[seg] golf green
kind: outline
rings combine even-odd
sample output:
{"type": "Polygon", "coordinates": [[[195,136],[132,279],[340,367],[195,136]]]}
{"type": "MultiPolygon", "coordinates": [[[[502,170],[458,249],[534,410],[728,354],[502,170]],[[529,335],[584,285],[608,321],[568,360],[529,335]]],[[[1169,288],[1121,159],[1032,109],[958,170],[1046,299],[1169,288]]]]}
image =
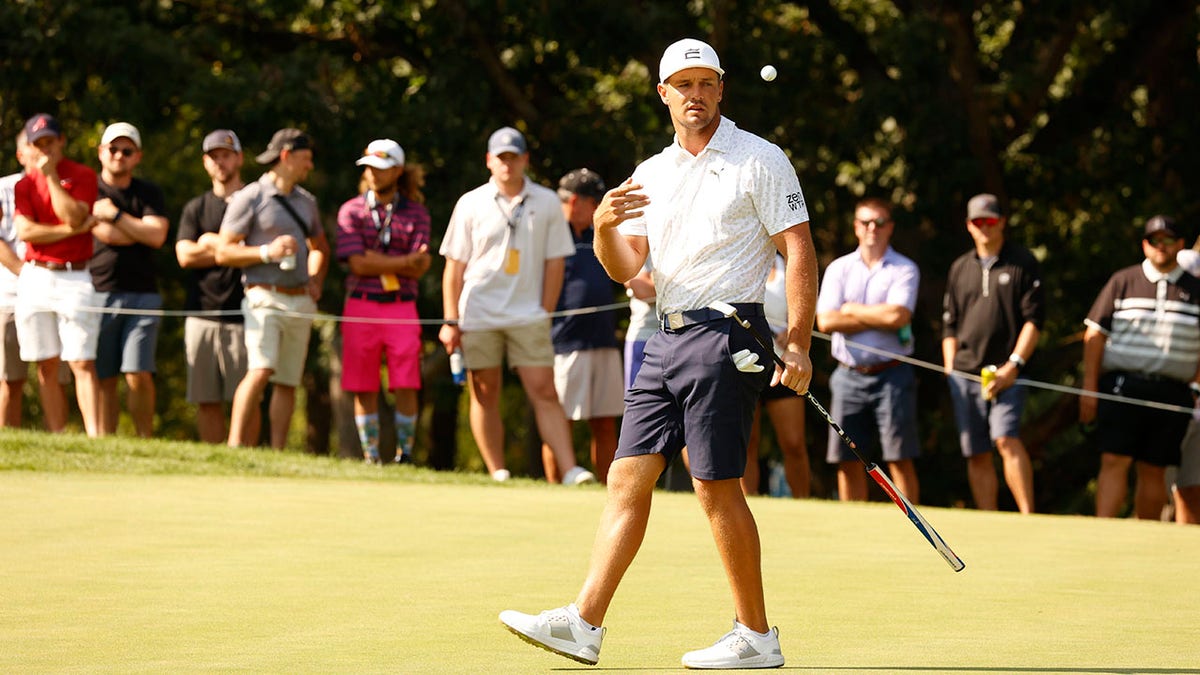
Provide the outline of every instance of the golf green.
{"type": "MultiPolygon", "coordinates": [[[[570,602],[582,579],[605,493],[599,488],[566,488],[519,481],[497,486],[299,479],[6,472],[0,479],[0,672],[256,672],[525,673],[585,667],[525,645],[502,629],[495,615],[506,607],[532,612],[570,602]]],[[[779,626],[788,668],[820,673],[1200,673],[1200,529],[1166,524],[924,508],[924,514],[968,565],[955,574],[893,505],[753,499],[761,533],[769,616],[779,626]]],[[[599,670],[666,672],[677,670],[682,652],[709,644],[729,629],[732,616],[726,583],[702,515],[690,494],[660,493],[644,545],[611,607],[599,670]]]]}

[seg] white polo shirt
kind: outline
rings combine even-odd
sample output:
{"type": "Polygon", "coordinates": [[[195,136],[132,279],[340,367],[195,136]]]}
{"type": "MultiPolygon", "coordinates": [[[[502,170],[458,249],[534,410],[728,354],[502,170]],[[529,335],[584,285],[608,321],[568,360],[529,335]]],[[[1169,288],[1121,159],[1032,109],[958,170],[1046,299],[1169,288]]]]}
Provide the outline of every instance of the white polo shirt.
{"type": "MultiPolygon", "coordinates": [[[[0,240],[12,248],[18,259],[24,260],[25,246],[23,241],[19,239],[14,220],[15,212],[15,185],[23,177],[24,173],[14,173],[0,179],[0,240]]],[[[5,267],[0,266],[0,309],[6,309],[11,310],[15,304],[17,292],[17,276],[5,267]]]]}
{"type": "Polygon", "coordinates": [[[545,262],[550,259],[567,257],[575,254],[575,245],[562,211],[561,201],[556,192],[532,182],[526,177],[522,192],[511,202],[501,194],[495,182],[491,181],[463,195],[456,204],[439,252],[445,257],[465,264],[464,287],[459,302],[460,327],[464,330],[484,330],[523,325],[545,319],[548,315],[542,304],[545,262]]]}
{"type": "Polygon", "coordinates": [[[643,185],[650,202],[641,218],[626,221],[619,226],[621,234],[646,236],[653,261],[659,314],[707,307],[711,302],[762,303],[775,248],[769,237],[810,219],[794,167],[779,147],[742,129],[722,116],[717,130],[703,151],[695,157],[681,147],[677,141],[638,166],[632,176],[633,182],[643,185]]]}

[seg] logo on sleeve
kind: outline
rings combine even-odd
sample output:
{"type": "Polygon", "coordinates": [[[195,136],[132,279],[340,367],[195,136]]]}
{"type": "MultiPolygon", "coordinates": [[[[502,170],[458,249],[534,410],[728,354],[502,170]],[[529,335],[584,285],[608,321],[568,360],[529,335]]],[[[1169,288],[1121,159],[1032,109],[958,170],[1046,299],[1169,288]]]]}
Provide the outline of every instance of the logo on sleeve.
{"type": "Polygon", "coordinates": [[[803,196],[801,192],[796,192],[791,194],[787,195],[786,199],[789,210],[794,212],[803,207],[805,204],[803,196]]]}

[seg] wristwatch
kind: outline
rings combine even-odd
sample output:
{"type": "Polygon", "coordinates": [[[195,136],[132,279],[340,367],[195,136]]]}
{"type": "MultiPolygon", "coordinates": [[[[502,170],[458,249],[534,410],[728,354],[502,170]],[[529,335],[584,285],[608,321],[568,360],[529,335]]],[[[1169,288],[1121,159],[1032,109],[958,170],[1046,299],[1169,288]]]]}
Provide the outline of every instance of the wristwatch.
{"type": "Polygon", "coordinates": [[[1200,383],[1193,381],[1188,383],[1189,390],[1194,398],[1200,399],[1200,383]]]}
{"type": "Polygon", "coordinates": [[[1019,372],[1026,364],[1026,360],[1018,354],[1014,353],[1009,356],[1008,361],[1014,365],[1019,372]]]}

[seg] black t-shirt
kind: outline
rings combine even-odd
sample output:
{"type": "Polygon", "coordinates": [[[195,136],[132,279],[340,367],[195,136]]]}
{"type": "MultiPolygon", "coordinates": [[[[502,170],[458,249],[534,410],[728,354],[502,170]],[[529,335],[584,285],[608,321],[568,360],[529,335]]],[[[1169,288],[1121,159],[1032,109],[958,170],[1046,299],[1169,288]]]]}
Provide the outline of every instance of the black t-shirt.
{"type": "Polygon", "coordinates": [[[986,270],[973,249],[958,258],[952,265],[947,281],[943,312],[943,337],[957,337],[958,347],[953,366],[956,370],[974,372],[986,365],[1000,365],[1007,360],[1025,323],[1030,322],[1040,329],[1044,318],[1043,297],[1040,270],[1037,260],[1028,250],[1012,242],[1005,241],[994,264],[986,270]]]}
{"type": "MultiPolygon", "coordinates": [[[[203,311],[232,310],[236,313],[211,318],[227,322],[243,322],[243,317],[240,311],[243,292],[240,269],[217,265],[212,267],[192,270],[187,285],[187,294],[184,309],[188,311],[203,311]]],[[[177,241],[196,241],[205,233],[218,233],[227,204],[226,200],[209,191],[192,199],[186,204],[180,217],[177,241]]]]}
{"type": "MultiPolygon", "coordinates": [[[[110,246],[96,239],[90,268],[96,290],[104,292],[116,291],[157,293],[155,257],[155,249],[140,243],[121,246],[110,246]]],[[[102,179],[98,180],[99,198],[110,198],[116,206],[126,213],[138,218],[146,216],[164,216],[166,208],[163,193],[157,185],[135,177],[128,188],[120,189],[107,184],[102,179]]]]}

